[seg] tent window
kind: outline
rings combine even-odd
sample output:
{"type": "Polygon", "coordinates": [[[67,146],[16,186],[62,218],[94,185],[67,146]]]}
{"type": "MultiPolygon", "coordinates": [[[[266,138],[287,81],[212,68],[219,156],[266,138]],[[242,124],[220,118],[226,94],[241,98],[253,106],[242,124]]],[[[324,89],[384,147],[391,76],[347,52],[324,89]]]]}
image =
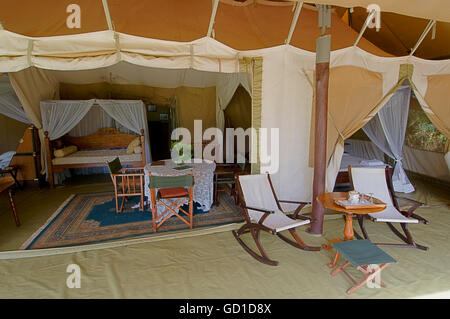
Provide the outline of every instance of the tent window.
{"type": "Polygon", "coordinates": [[[413,97],[411,100],[410,108],[408,118],[408,123],[405,140],[405,144],[410,147],[421,150],[444,153],[447,137],[436,128],[426,115],[420,106],[417,100],[413,97]]]}

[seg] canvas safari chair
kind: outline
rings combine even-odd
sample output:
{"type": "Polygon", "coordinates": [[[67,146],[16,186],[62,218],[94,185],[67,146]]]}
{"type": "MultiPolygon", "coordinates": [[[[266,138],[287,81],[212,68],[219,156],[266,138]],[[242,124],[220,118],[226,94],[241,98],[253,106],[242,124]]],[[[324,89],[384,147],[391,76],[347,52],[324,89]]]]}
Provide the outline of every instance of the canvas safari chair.
{"type": "Polygon", "coordinates": [[[116,212],[118,213],[123,211],[124,202],[130,197],[138,196],[140,197],[139,210],[143,212],[144,206],[144,175],[143,168],[123,168],[121,164],[120,160],[117,156],[112,162],[106,162],[109,170],[110,174],[114,187],[115,198],[116,204],[116,212]],[[122,201],[119,208],[119,198],[122,198],[122,201]]]}
{"type": "Polygon", "coordinates": [[[241,246],[253,257],[257,260],[265,264],[274,266],[278,265],[278,262],[270,259],[267,255],[262,246],[259,239],[260,231],[266,231],[279,237],[286,242],[297,248],[309,251],[319,251],[321,247],[312,247],[308,246],[303,242],[295,231],[296,227],[306,225],[310,223],[310,219],[300,214],[301,209],[309,203],[283,200],[279,200],[276,195],[269,174],[260,174],[256,175],[242,175],[237,177],[237,188],[240,195],[240,205],[243,211],[245,223],[239,230],[233,230],[233,234],[241,246]],[[244,243],[240,237],[246,233],[250,233],[253,238],[260,253],[260,255],[244,243]],[[281,203],[299,204],[293,214],[287,216],[281,207],[281,203]],[[293,241],[280,233],[287,229],[294,239],[293,241]]]}
{"type": "Polygon", "coordinates": [[[159,227],[169,218],[174,215],[186,224],[192,229],[193,225],[193,187],[194,181],[192,171],[190,171],[188,175],[168,176],[156,176],[149,174],[149,186],[151,198],[151,202],[153,221],[153,230],[156,232],[159,227]],[[188,211],[184,210],[181,206],[188,203],[189,207],[188,211]]]}
{"type": "Polygon", "coordinates": [[[423,246],[416,243],[408,229],[408,224],[415,223],[419,223],[428,224],[428,221],[413,212],[423,204],[407,198],[396,196],[393,190],[391,177],[392,175],[392,168],[356,167],[348,166],[350,182],[353,189],[361,193],[372,196],[382,201],[387,205],[386,209],[380,212],[366,215],[358,215],[358,221],[362,232],[365,239],[370,239],[364,225],[364,219],[369,218],[373,221],[386,223],[393,233],[406,243],[405,244],[385,243],[377,243],[378,246],[386,246],[409,247],[417,248],[423,250],[428,250],[428,247],[423,246]],[[396,200],[400,198],[406,200],[412,204],[410,208],[406,211],[401,210],[396,200]],[[403,235],[392,223],[399,223],[404,233],[403,235]]]}

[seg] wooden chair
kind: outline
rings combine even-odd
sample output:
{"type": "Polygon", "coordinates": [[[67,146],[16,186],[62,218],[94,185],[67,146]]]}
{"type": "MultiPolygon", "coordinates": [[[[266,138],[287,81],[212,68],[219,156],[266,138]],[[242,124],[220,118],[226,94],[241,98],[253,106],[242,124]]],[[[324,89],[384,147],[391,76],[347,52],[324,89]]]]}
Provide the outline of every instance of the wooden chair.
{"type": "MultiPolygon", "coordinates": [[[[378,246],[386,246],[409,247],[417,248],[423,250],[428,250],[428,247],[423,246],[416,243],[408,229],[408,224],[415,223],[429,224],[427,220],[413,212],[423,204],[419,202],[406,198],[396,196],[392,184],[392,168],[356,167],[348,166],[350,182],[353,189],[364,194],[373,194],[374,197],[384,202],[387,206],[385,210],[381,212],[365,215],[358,215],[358,221],[362,232],[365,239],[370,239],[365,228],[364,222],[367,217],[373,221],[386,223],[393,233],[406,243],[405,244],[387,243],[377,243],[378,246]],[[409,201],[413,205],[406,211],[401,210],[396,199],[400,198],[409,201]],[[400,224],[404,234],[401,233],[397,228],[393,226],[393,222],[400,224]]],[[[362,238],[356,231],[355,234],[358,238],[362,238]]]]}
{"type": "Polygon", "coordinates": [[[0,170],[0,176],[4,174],[8,174],[14,179],[15,183],[20,190],[23,190],[23,188],[20,184],[17,178],[19,167],[18,167],[14,165],[11,165],[0,170]]]}
{"type": "Polygon", "coordinates": [[[216,163],[216,169],[214,173],[214,202],[217,207],[219,204],[218,196],[219,192],[227,192],[234,200],[237,206],[239,202],[239,197],[238,193],[236,189],[236,180],[237,176],[244,173],[245,167],[245,163],[241,164],[231,163],[216,163]]]}
{"type": "Polygon", "coordinates": [[[118,213],[123,211],[124,202],[130,197],[139,196],[140,198],[139,210],[143,212],[144,206],[144,175],[143,168],[123,168],[119,158],[117,158],[110,162],[106,162],[109,170],[110,174],[114,187],[116,206],[116,212],[118,213]],[[122,198],[122,201],[119,208],[119,198],[122,198]]]}
{"type": "Polygon", "coordinates": [[[239,201],[239,193],[236,188],[236,180],[238,175],[242,175],[247,173],[246,171],[248,160],[246,154],[240,153],[235,148],[234,157],[236,162],[232,163],[216,163],[216,169],[214,173],[214,202],[217,206],[219,205],[218,196],[218,192],[227,192],[230,196],[234,198],[235,204],[238,205],[239,201]]]}
{"type": "Polygon", "coordinates": [[[245,223],[241,228],[233,233],[239,244],[253,257],[257,260],[265,264],[274,266],[278,265],[278,262],[270,259],[267,255],[262,246],[259,239],[260,231],[265,231],[276,235],[289,244],[297,248],[309,251],[319,251],[321,247],[311,247],[306,245],[295,232],[295,228],[301,226],[309,224],[311,219],[300,214],[300,210],[309,202],[302,202],[283,200],[279,200],[276,195],[269,174],[259,174],[257,175],[246,175],[238,176],[237,181],[237,188],[240,195],[240,205],[243,211],[245,223]],[[260,255],[244,243],[240,237],[246,233],[250,233],[252,236],[260,253],[260,255]],[[293,214],[287,216],[281,207],[281,203],[290,203],[299,205],[293,214]],[[294,241],[279,233],[287,229],[294,239],[294,241]]]}
{"type": "Polygon", "coordinates": [[[186,224],[192,229],[193,225],[193,185],[194,183],[192,170],[187,175],[169,176],[152,176],[149,171],[149,186],[151,198],[151,202],[153,221],[153,230],[156,232],[159,227],[169,218],[174,215],[186,224]],[[190,204],[187,212],[180,207],[186,203],[190,204]],[[163,211],[158,211],[158,204],[159,204],[166,209],[163,211]],[[188,219],[185,218],[186,215],[188,219]]]}
{"type": "Polygon", "coordinates": [[[4,176],[6,177],[0,177],[0,193],[7,192],[8,194],[10,204],[13,214],[16,225],[18,227],[20,226],[20,222],[16,209],[13,196],[14,195],[13,193],[15,182],[13,178],[9,176],[4,176]]]}

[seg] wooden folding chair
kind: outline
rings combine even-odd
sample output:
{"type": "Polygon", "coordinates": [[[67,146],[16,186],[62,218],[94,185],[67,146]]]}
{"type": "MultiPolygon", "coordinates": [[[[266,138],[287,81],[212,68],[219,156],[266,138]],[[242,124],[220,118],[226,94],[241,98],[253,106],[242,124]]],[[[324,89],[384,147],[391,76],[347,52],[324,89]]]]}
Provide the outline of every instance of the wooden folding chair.
{"type": "Polygon", "coordinates": [[[119,157],[110,162],[106,162],[109,170],[110,174],[114,187],[116,206],[116,212],[118,213],[123,211],[124,202],[126,201],[128,197],[139,196],[140,198],[139,210],[143,212],[144,206],[144,173],[143,168],[123,168],[121,164],[119,157]],[[122,200],[119,208],[119,198],[122,198],[122,200]]]}
{"type": "Polygon", "coordinates": [[[194,183],[192,171],[190,171],[188,175],[168,176],[152,176],[149,171],[149,187],[150,191],[153,221],[153,230],[156,232],[159,227],[169,218],[173,215],[177,217],[192,229],[193,225],[193,185],[194,183]],[[180,207],[186,203],[190,204],[187,212],[180,207]],[[165,209],[161,211],[157,210],[159,205],[165,209]],[[185,218],[186,215],[188,219],[185,218]]]}
{"type": "MultiPolygon", "coordinates": [[[[358,221],[362,232],[365,239],[370,239],[364,225],[365,218],[369,218],[373,221],[386,223],[392,232],[406,244],[388,243],[378,243],[375,245],[382,246],[409,247],[425,250],[429,248],[415,242],[408,228],[408,224],[413,223],[419,223],[428,224],[428,221],[422,217],[413,212],[423,204],[419,202],[406,198],[396,196],[392,184],[392,168],[358,167],[348,167],[350,181],[352,188],[360,193],[371,194],[376,198],[386,203],[387,207],[382,212],[365,215],[358,215],[358,221]],[[396,200],[400,198],[412,203],[412,206],[406,211],[401,210],[396,200]],[[403,235],[392,223],[399,223],[403,231],[403,235]]],[[[355,234],[358,238],[362,238],[356,231],[355,234]]]]}
{"type": "Polygon", "coordinates": [[[213,201],[217,207],[219,204],[218,196],[219,192],[227,192],[234,200],[237,206],[239,202],[239,194],[236,188],[236,180],[238,175],[245,174],[246,164],[245,157],[244,161],[235,163],[216,163],[216,168],[214,174],[214,199],[213,201]]]}
{"type": "Polygon", "coordinates": [[[347,261],[345,263],[333,270],[331,274],[334,276],[341,272],[342,272],[353,282],[354,286],[347,290],[348,295],[359,289],[370,281],[375,280],[375,283],[381,287],[387,287],[379,278],[382,270],[384,270],[390,263],[394,263],[397,261],[368,240],[349,240],[351,241],[333,242],[332,245],[347,261]],[[345,268],[349,266],[351,264],[365,275],[363,279],[358,282],[346,272],[345,268]]]}
{"type": "Polygon", "coordinates": [[[299,212],[309,202],[302,202],[283,200],[279,200],[276,195],[269,174],[259,174],[257,175],[246,175],[238,176],[237,183],[237,188],[239,193],[240,203],[245,219],[245,223],[240,229],[232,231],[239,244],[253,257],[257,260],[265,264],[274,266],[278,265],[278,262],[270,259],[264,250],[259,239],[260,231],[266,231],[272,234],[276,235],[284,241],[297,248],[309,251],[319,251],[321,247],[312,247],[307,245],[303,242],[295,231],[296,227],[306,225],[310,223],[310,219],[299,212]],[[244,243],[240,237],[246,233],[250,233],[252,236],[260,253],[260,255],[244,243]],[[287,216],[281,207],[281,203],[290,203],[299,205],[293,214],[287,216]],[[279,233],[287,229],[294,239],[294,241],[279,233]]]}

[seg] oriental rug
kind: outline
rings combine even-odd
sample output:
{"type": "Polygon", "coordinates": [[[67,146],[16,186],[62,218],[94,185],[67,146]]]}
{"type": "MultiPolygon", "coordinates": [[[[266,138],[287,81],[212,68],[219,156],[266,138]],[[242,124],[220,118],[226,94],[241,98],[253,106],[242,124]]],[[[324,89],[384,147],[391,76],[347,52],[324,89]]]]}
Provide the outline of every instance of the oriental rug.
{"type": "MultiPolygon", "coordinates": [[[[188,226],[175,216],[169,217],[157,231],[153,233],[152,212],[147,208],[142,212],[137,208],[138,198],[131,198],[125,203],[123,212],[116,213],[114,193],[108,192],[100,193],[87,193],[71,195],[48,220],[45,224],[41,227],[22,245],[21,249],[38,249],[90,244],[127,238],[153,235],[175,231],[189,230],[188,226]]],[[[232,198],[225,195],[221,197],[219,206],[213,205],[209,211],[205,212],[199,209],[199,205],[194,203],[193,229],[204,227],[221,225],[243,221],[242,213],[239,207],[234,205],[232,198]]],[[[188,209],[187,205],[181,208],[188,209]]]]}

